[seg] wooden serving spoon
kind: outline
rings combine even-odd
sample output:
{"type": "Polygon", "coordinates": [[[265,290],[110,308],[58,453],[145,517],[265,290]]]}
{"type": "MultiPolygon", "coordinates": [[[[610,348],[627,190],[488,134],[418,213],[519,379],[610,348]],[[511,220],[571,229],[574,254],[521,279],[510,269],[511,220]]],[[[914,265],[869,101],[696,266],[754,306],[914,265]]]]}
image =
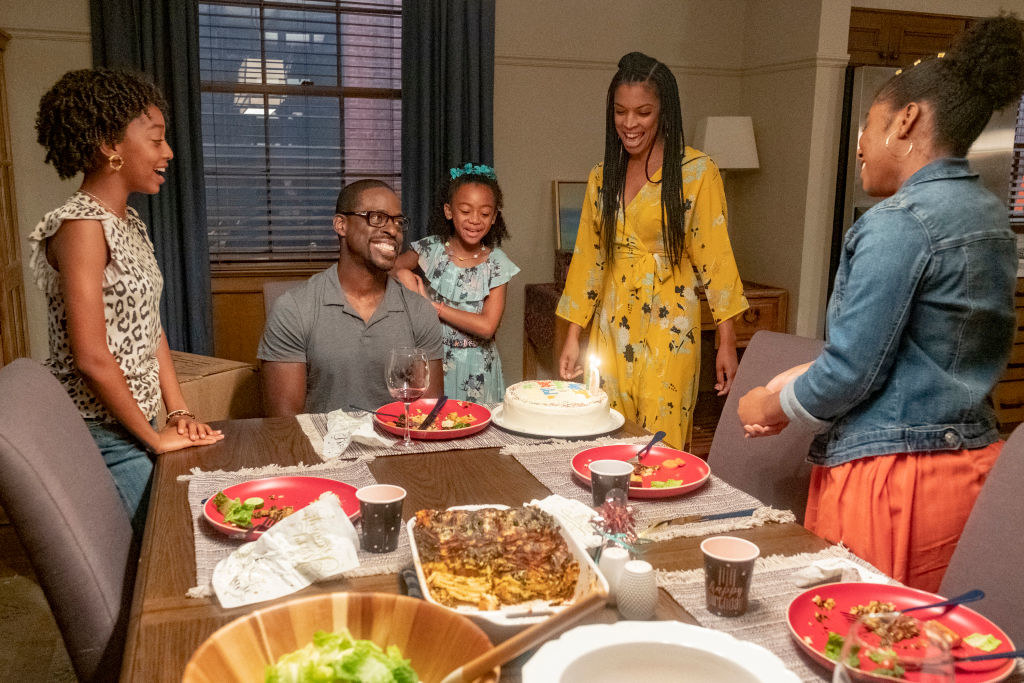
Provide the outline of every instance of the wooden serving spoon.
{"type": "Polygon", "coordinates": [[[607,592],[599,591],[592,592],[575,603],[551,617],[526,629],[495,647],[454,670],[443,679],[441,683],[470,683],[495,668],[513,659],[529,649],[558,634],[588,614],[604,606],[607,599],[607,592]]]}

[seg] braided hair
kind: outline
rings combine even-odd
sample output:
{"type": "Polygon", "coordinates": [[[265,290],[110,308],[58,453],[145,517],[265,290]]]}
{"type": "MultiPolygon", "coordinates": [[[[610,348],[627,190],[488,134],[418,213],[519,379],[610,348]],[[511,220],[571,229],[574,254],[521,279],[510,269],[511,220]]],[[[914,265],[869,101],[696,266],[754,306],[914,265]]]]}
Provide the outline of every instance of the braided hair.
{"type": "Polygon", "coordinates": [[[437,236],[443,241],[450,240],[456,233],[454,222],[444,214],[444,204],[451,204],[458,189],[465,185],[476,184],[488,187],[493,194],[496,213],[494,223],[481,241],[483,245],[489,248],[499,247],[503,240],[510,237],[503,215],[503,194],[493,170],[484,166],[475,166],[468,163],[460,169],[451,169],[439,188],[437,200],[429,219],[428,228],[430,233],[437,236]]]}
{"type": "Polygon", "coordinates": [[[935,122],[935,144],[962,158],[987,124],[993,112],[1019,100],[1024,92],[1024,33],[1015,15],[1005,15],[979,20],[965,32],[948,52],[897,73],[877,93],[874,101],[888,104],[895,111],[914,101],[927,101],[933,110],[935,122]]]}
{"type": "Polygon", "coordinates": [[[97,68],[67,72],[41,99],[36,121],[37,140],[46,150],[45,161],[55,167],[61,180],[73,177],[79,172],[88,172],[97,165],[100,146],[123,141],[128,125],[152,106],[165,111],[166,103],[158,88],[141,75],[125,71],[97,68]]]}
{"type": "Polygon", "coordinates": [[[612,261],[618,212],[624,201],[626,171],[629,157],[617,133],[614,118],[614,99],[617,88],[623,84],[644,84],[653,90],[660,102],[658,133],[664,143],[661,186],[661,217],[663,242],[672,263],[679,264],[684,248],[684,224],[685,212],[682,199],[682,161],[684,150],[684,138],[680,103],[677,84],[674,76],[665,64],[640,52],[632,52],[622,57],[618,63],[618,69],[609,86],[606,109],[606,133],[601,196],[601,230],[604,253],[608,261],[612,261]]]}

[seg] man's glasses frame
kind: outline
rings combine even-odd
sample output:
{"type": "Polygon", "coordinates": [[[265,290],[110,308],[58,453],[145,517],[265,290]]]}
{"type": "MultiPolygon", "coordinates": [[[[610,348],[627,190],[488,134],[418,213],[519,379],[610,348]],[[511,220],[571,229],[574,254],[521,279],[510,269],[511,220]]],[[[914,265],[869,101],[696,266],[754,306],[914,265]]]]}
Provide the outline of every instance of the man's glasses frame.
{"type": "Polygon", "coordinates": [[[391,215],[383,211],[369,210],[367,211],[347,211],[339,212],[339,215],[362,217],[371,227],[379,228],[384,227],[391,220],[399,230],[404,231],[409,223],[409,219],[405,216],[401,214],[397,215],[391,215]]]}

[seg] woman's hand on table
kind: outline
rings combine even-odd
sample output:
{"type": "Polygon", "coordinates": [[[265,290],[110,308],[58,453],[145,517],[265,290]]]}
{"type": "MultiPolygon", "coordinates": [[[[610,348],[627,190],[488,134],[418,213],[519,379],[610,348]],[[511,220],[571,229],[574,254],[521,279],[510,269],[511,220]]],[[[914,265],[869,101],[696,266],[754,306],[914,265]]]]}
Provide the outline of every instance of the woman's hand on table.
{"type": "Polygon", "coordinates": [[[189,415],[180,415],[168,420],[168,424],[175,426],[177,434],[186,436],[193,441],[221,434],[221,430],[215,430],[207,424],[199,421],[193,416],[189,415]]]}
{"type": "Polygon", "coordinates": [[[169,421],[157,434],[157,443],[151,446],[151,450],[158,454],[174,451],[194,446],[209,445],[216,443],[224,438],[222,431],[213,429],[208,425],[187,416],[182,416],[169,421]]]}
{"type": "Polygon", "coordinates": [[[769,391],[766,387],[762,386],[751,390],[740,399],[737,410],[739,418],[744,426],[745,436],[750,437],[770,436],[780,433],[788,424],[788,419],[781,407],[778,392],[769,391]]]}

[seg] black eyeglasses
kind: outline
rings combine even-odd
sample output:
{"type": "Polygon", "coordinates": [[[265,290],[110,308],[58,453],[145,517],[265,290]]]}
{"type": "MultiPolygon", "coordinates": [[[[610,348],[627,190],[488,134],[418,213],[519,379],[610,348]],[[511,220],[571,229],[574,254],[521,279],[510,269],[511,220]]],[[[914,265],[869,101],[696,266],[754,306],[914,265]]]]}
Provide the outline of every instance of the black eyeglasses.
{"type": "Polygon", "coordinates": [[[410,220],[405,216],[400,214],[394,216],[381,211],[369,210],[371,211],[356,211],[340,212],[341,215],[351,216],[352,215],[359,216],[365,219],[370,226],[379,228],[385,226],[388,221],[393,221],[398,229],[404,231],[410,220]]]}

